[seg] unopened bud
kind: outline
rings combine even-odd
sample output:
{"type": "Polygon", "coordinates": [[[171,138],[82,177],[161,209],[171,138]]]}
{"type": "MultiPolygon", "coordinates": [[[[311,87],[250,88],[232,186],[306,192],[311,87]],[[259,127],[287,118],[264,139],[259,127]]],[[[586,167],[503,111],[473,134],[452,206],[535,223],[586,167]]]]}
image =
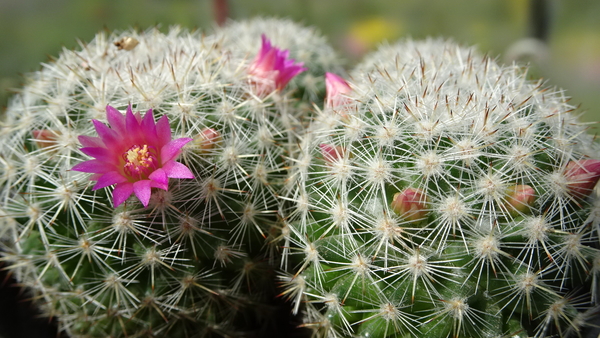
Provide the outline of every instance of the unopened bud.
{"type": "Polygon", "coordinates": [[[423,190],[415,188],[408,188],[400,192],[395,194],[390,205],[392,210],[397,214],[406,220],[412,222],[421,220],[427,217],[428,211],[428,199],[423,190]]]}
{"type": "Polygon", "coordinates": [[[320,149],[323,156],[326,162],[331,163],[337,161],[342,158],[344,157],[345,150],[344,148],[340,146],[336,146],[328,144],[320,144],[320,149]]]}
{"type": "Polygon", "coordinates": [[[508,188],[506,192],[506,200],[505,205],[508,211],[512,214],[520,214],[528,212],[535,201],[536,196],[536,192],[531,186],[527,185],[515,185],[508,188]]]}
{"type": "Polygon", "coordinates": [[[335,74],[331,73],[325,73],[326,81],[326,107],[334,109],[338,107],[342,107],[347,104],[352,101],[345,95],[351,93],[352,89],[345,80],[341,77],[335,74]]]}
{"type": "Polygon", "coordinates": [[[572,196],[578,199],[583,199],[590,195],[591,192],[600,178],[600,160],[590,159],[585,159],[587,160],[570,161],[565,168],[565,177],[567,181],[567,188],[572,196]]]}
{"type": "Polygon", "coordinates": [[[196,138],[194,142],[198,150],[203,151],[207,151],[213,149],[221,140],[221,134],[216,130],[212,128],[204,128],[201,132],[196,138]]]}
{"type": "Polygon", "coordinates": [[[55,145],[59,135],[59,132],[46,129],[40,130],[32,130],[32,135],[36,145],[41,149],[51,147],[55,145]]]}

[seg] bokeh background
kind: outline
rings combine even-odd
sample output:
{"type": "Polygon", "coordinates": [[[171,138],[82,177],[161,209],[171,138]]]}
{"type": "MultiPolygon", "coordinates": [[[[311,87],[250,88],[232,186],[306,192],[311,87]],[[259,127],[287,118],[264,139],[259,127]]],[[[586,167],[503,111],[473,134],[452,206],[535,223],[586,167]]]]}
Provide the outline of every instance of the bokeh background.
{"type": "MultiPolygon", "coordinates": [[[[504,63],[517,61],[531,64],[530,78],[544,78],[547,86],[565,89],[573,104],[580,106],[581,120],[589,122],[600,121],[600,0],[169,0],[0,0],[0,112],[4,109],[12,93],[25,82],[24,74],[40,69],[40,62],[47,62],[64,48],[78,48],[78,41],[88,41],[100,30],[120,30],[136,27],[141,30],[157,25],[164,28],[177,24],[189,28],[209,30],[216,24],[216,4],[227,5],[226,15],[232,19],[242,19],[257,16],[273,16],[287,18],[318,27],[345,59],[349,67],[384,40],[393,41],[401,38],[450,37],[463,44],[473,45],[504,63]]],[[[37,322],[32,323],[27,320],[36,316],[24,306],[28,301],[18,297],[18,290],[0,270],[0,337],[56,337],[56,333],[37,322]]],[[[590,133],[598,133],[599,128],[591,124],[590,133]]]]}
{"type": "MultiPolygon", "coordinates": [[[[548,86],[565,88],[574,105],[579,105],[583,121],[600,121],[600,1],[594,0],[228,0],[228,16],[236,20],[260,15],[283,17],[318,27],[344,56],[350,66],[365,52],[374,48],[383,40],[393,41],[402,37],[422,38],[433,36],[451,37],[463,44],[474,45],[505,63],[516,59],[533,64],[531,76],[545,78],[548,86]],[[533,35],[545,40],[545,44],[531,43],[524,39],[533,35]]],[[[77,48],[78,41],[90,40],[100,29],[117,30],[133,27],[144,29],[156,25],[166,28],[174,24],[207,30],[215,24],[215,0],[0,0],[0,108],[5,106],[13,88],[18,88],[24,81],[23,74],[39,69],[39,64],[58,54],[62,48],[77,48]]]]}

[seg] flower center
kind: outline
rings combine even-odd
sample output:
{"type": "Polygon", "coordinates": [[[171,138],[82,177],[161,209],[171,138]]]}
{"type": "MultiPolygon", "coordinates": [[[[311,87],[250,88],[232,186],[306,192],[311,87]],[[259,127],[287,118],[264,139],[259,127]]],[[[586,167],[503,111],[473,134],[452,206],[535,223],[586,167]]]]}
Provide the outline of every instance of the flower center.
{"type": "Polygon", "coordinates": [[[134,177],[140,179],[144,179],[158,167],[158,161],[154,147],[148,147],[148,145],[134,145],[122,155],[123,159],[125,160],[124,171],[128,176],[134,177]]]}

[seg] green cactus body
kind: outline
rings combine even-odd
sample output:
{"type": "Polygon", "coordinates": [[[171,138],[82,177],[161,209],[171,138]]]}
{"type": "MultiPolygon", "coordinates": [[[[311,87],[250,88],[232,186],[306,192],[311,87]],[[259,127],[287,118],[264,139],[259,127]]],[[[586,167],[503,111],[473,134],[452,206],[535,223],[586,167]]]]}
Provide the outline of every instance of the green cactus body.
{"type": "Polygon", "coordinates": [[[305,305],[305,324],[321,337],[523,337],[578,336],[598,304],[598,246],[598,195],[591,190],[598,178],[599,149],[573,114],[562,93],[528,81],[520,68],[499,66],[491,59],[449,41],[429,40],[382,47],[352,72],[351,93],[343,105],[324,108],[303,138],[293,169],[296,187],[289,199],[297,205],[288,218],[292,243],[296,246],[290,257],[303,257],[295,275],[281,275],[288,297],[305,305]]]}
{"type": "MultiPolygon", "coordinates": [[[[65,50],[58,58],[33,74],[24,88],[11,101],[2,124],[0,157],[1,241],[4,261],[18,281],[33,292],[45,315],[58,318],[61,330],[75,337],[151,337],[264,336],[265,329],[275,333],[278,326],[290,325],[286,311],[279,308],[273,267],[278,267],[283,226],[279,215],[283,200],[278,199],[287,177],[285,157],[294,136],[292,119],[299,114],[288,89],[257,96],[255,83],[247,76],[255,51],[239,51],[240,44],[226,42],[219,34],[207,35],[174,27],[164,34],[155,29],[140,33],[133,31],[110,35],[100,34],[78,51],[65,50]],[[97,143],[96,131],[106,128],[108,104],[123,113],[130,104],[141,119],[149,108],[158,117],[168,117],[173,138],[184,138],[187,142],[177,160],[193,173],[194,179],[169,179],[168,188],[153,188],[146,208],[133,196],[115,208],[111,199],[120,196],[112,187],[92,191],[91,175],[70,169],[85,160],[77,137],[86,136],[85,143],[97,143]]],[[[158,155],[157,150],[136,144],[116,160],[126,163],[125,173],[147,175],[146,169],[158,155]]],[[[260,34],[239,34],[238,38],[260,47],[260,34]]],[[[304,50],[315,43],[309,38],[300,44],[293,49],[304,50]]],[[[156,128],[166,133],[160,119],[156,128]]],[[[113,131],[117,129],[113,116],[113,131]]]]}

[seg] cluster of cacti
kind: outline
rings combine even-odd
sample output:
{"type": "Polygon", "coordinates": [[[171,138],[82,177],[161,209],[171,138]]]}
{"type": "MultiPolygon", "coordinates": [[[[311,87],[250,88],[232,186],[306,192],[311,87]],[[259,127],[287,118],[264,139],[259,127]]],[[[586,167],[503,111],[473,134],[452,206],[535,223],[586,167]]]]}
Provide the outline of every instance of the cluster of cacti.
{"type": "MultiPolygon", "coordinates": [[[[46,316],[58,318],[60,329],[72,336],[99,337],[129,337],[264,336],[266,330],[274,332],[289,324],[289,311],[281,311],[273,266],[279,266],[280,197],[287,176],[286,151],[295,141],[299,106],[293,91],[303,91],[323,98],[325,89],[306,88],[299,82],[291,89],[285,86],[293,77],[309,69],[331,70],[337,59],[325,41],[312,30],[283,20],[270,20],[268,25],[281,26],[301,37],[288,44],[292,52],[280,49],[256,29],[236,32],[236,42],[219,33],[205,35],[175,27],[162,34],[158,29],[99,35],[76,51],[66,50],[31,76],[22,90],[11,100],[2,123],[0,158],[2,166],[0,179],[2,258],[17,280],[32,292],[46,316]],[[303,50],[314,50],[307,56],[296,53],[303,50]]],[[[259,20],[245,25],[266,24],[259,20]]]]}
{"type": "Polygon", "coordinates": [[[381,48],[353,70],[349,82],[337,75],[342,71],[333,50],[316,31],[282,20],[262,19],[230,24],[207,35],[172,27],[165,35],[157,30],[101,34],[77,51],[66,51],[33,75],[8,106],[0,135],[0,221],[1,258],[19,282],[32,292],[45,315],[58,318],[61,330],[74,337],[122,337],[287,336],[292,314],[302,317],[298,327],[311,328],[314,337],[566,337],[580,334],[600,302],[600,199],[593,190],[600,176],[600,149],[572,113],[562,93],[528,81],[520,68],[499,66],[491,59],[447,41],[406,42],[381,48]]]}
{"type": "Polygon", "coordinates": [[[585,127],[577,122],[561,92],[549,90],[527,80],[521,68],[499,66],[491,59],[447,41],[431,40],[420,42],[405,42],[381,48],[352,71],[352,85],[339,78],[331,78],[337,93],[306,133],[293,169],[297,188],[289,199],[297,204],[288,220],[296,253],[304,259],[296,275],[282,276],[288,295],[297,305],[306,303],[306,325],[313,327],[319,337],[556,337],[579,336],[600,301],[599,198],[592,190],[600,175],[599,151],[585,127]]]}

